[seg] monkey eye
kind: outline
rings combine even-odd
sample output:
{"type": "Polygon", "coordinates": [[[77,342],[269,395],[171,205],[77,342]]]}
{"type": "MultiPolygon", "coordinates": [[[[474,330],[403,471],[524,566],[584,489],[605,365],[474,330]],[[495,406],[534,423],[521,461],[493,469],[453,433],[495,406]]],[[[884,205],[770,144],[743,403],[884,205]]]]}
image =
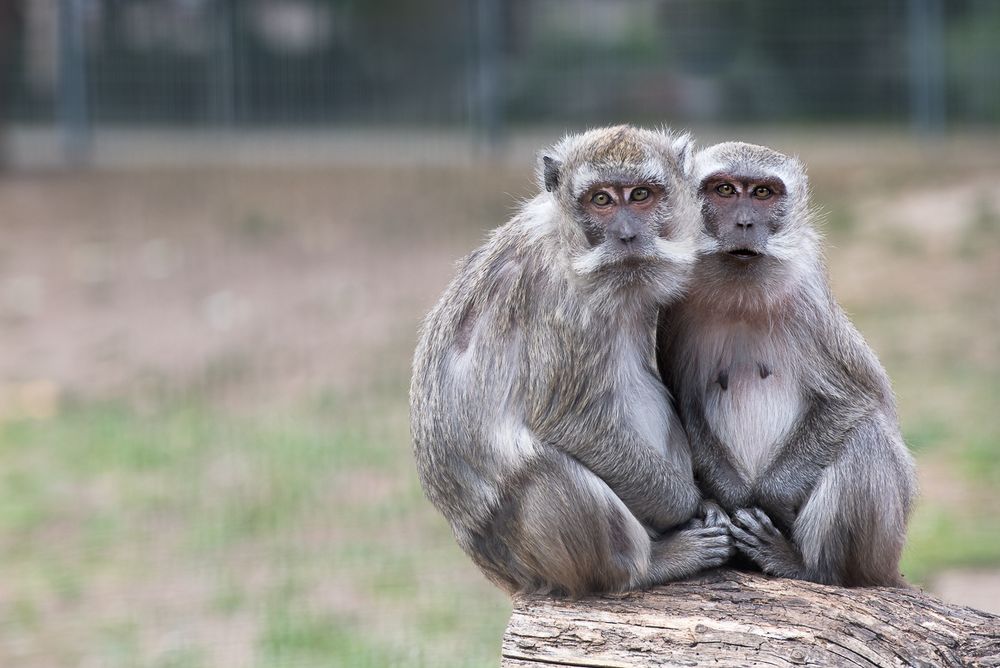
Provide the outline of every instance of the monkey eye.
{"type": "Polygon", "coordinates": [[[603,191],[599,191],[592,196],[591,202],[598,206],[607,206],[612,203],[612,198],[607,192],[603,191]]]}
{"type": "Polygon", "coordinates": [[[649,198],[650,194],[650,189],[643,187],[637,187],[632,190],[630,194],[630,198],[632,201],[639,202],[643,201],[649,198]]]}
{"type": "Polygon", "coordinates": [[[734,195],[736,191],[734,186],[729,183],[720,184],[715,190],[718,194],[724,197],[729,197],[734,195]]]}
{"type": "Polygon", "coordinates": [[[769,198],[772,194],[771,189],[765,186],[757,186],[753,192],[754,197],[758,199],[765,199],[769,198]]]}

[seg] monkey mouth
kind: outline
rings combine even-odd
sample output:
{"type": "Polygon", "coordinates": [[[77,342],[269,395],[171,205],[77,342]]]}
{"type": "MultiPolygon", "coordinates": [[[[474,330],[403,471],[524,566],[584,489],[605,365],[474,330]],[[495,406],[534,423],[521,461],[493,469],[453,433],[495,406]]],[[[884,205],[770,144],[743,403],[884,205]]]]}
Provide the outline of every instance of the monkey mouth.
{"type": "Polygon", "coordinates": [[[618,259],[617,264],[620,266],[627,268],[637,268],[650,263],[650,258],[646,256],[638,254],[629,254],[618,259]]]}
{"type": "Polygon", "coordinates": [[[727,251],[727,254],[732,257],[742,260],[749,260],[760,256],[762,254],[749,248],[741,248],[727,251]]]}

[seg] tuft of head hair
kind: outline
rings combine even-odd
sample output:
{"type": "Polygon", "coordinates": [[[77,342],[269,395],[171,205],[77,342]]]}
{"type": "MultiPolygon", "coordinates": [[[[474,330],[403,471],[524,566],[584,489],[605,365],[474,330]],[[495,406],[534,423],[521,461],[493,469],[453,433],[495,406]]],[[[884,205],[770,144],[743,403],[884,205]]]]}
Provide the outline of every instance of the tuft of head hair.
{"type": "Polygon", "coordinates": [[[597,296],[611,303],[622,304],[622,294],[645,295],[662,303],[679,296],[697,258],[700,222],[697,197],[691,177],[694,163],[693,139],[687,134],[675,134],[666,128],[646,129],[623,124],[569,135],[539,154],[537,165],[538,184],[544,191],[536,200],[553,213],[551,229],[557,230],[558,252],[571,272],[597,296]],[[626,263],[621,249],[604,243],[595,244],[588,240],[581,222],[581,197],[595,186],[609,183],[658,185],[664,194],[654,209],[646,212],[648,228],[631,251],[626,263]]]}
{"type": "Polygon", "coordinates": [[[664,164],[673,168],[683,176],[690,176],[693,164],[693,142],[689,134],[675,134],[666,128],[654,129],[637,128],[628,124],[591,129],[582,133],[566,135],[557,143],[540,153],[537,163],[537,178],[539,187],[555,195],[578,196],[593,184],[596,179],[613,175],[637,181],[671,185],[664,164]]]}
{"type": "Polygon", "coordinates": [[[765,146],[741,142],[724,142],[703,149],[697,153],[695,161],[694,178],[699,183],[707,177],[720,172],[741,174],[751,177],[778,176],[785,184],[789,201],[804,201],[808,196],[808,180],[805,167],[797,158],[786,155],[765,146]]]}

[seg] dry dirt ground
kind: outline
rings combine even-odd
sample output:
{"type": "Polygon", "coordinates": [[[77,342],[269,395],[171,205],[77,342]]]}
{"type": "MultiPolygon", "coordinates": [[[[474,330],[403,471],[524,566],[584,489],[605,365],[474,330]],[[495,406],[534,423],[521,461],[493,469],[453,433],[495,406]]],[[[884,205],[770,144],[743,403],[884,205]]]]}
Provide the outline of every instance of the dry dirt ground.
{"type": "MultiPolygon", "coordinates": [[[[0,380],[27,386],[26,396],[117,394],[154,384],[185,387],[214,371],[265,374],[266,400],[282,400],[332,384],[352,389],[373,362],[369,355],[414,340],[413,325],[445,283],[455,262],[531,193],[530,157],[520,150],[512,161],[480,167],[343,167],[242,169],[198,168],[127,171],[9,173],[0,178],[0,320],[5,342],[0,354],[0,380]]],[[[990,243],[976,238],[978,224],[991,234],[1000,206],[1000,192],[994,187],[1000,163],[1000,143],[964,140],[918,147],[906,142],[839,141],[763,133],[762,138],[804,157],[810,169],[830,241],[831,272],[839,298],[860,310],[883,301],[919,302],[935,315],[971,284],[998,277],[981,257],[976,262],[956,251],[990,249],[990,243]]],[[[973,355],[993,358],[996,337],[982,336],[973,341],[973,355]]],[[[987,319],[996,315],[994,303],[984,305],[987,319]]]]}
{"type": "Polygon", "coordinates": [[[366,173],[332,171],[95,173],[9,176],[0,181],[0,210],[2,214],[0,313],[5,342],[0,358],[0,376],[10,382],[43,381],[71,395],[102,396],[160,383],[182,387],[204,380],[206,372],[222,365],[266,373],[268,399],[282,400],[330,384],[354,384],[373,362],[365,356],[414,337],[413,323],[446,279],[454,262],[488,225],[483,206],[503,210],[509,202],[501,192],[485,205],[466,190],[424,190],[424,178],[430,183],[441,176],[380,170],[366,173]]]}
{"type": "MultiPolygon", "coordinates": [[[[408,366],[419,320],[450,277],[454,263],[532,191],[530,161],[517,159],[480,166],[197,168],[8,173],[0,178],[0,423],[50,419],[68,407],[115,401],[141,408],[196,395],[222,414],[246,415],[290,409],[325,396],[391,402],[401,420],[408,366]]],[[[895,378],[904,426],[911,425],[920,454],[924,503],[962,513],[967,506],[989,515],[1000,514],[992,476],[982,481],[953,461],[968,441],[981,442],[989,466],[996,466],[997,419],[992,415],[1000,382],[1000,190],[1000,142],[964,139],[921,146],[767,135],[761,138],[802,156],[809,164],[817,200],[824,208],[833,286],[895,378]]],[[[980,604],[1000,600],[994,563],[970,590],[965,572],[928,580],[946,598],[980,604]]],[[[164,556],[156,562],[172,599],[150,601],[184,617],[184,598],[210,586],[164,556]]],[[[224,630],[233,640],[206,660],[206,666],[251,663],[254,657],[238,649],[252,644],[256,621],[237,617],[224,630]]],[[[363,471],[344,479],[338,495],[379,498],[408,483],[363,471]]],[[[352,593],[350,572],[329,582],[325,600],[364,618],[365,593],[352,593]]],[[[127,600],[128,578],[109,578],[86,589],[87,604],[99,609],[127,600]]],[[[240,461],[221,461],[220,484],[240,473],[240,461]]],[[[41,606],[42,625],[76,612],[41,606]]],[[[57,665],[34,644],[35,665],[57,665]]],[[[203,621],[194,614],[185,623],[196,628],[203,621]]],[[[450,540],[437,524],[435,541],[450,540]]],[[[477,578],[470,567],[457,578],[477,578]]],[[[404,440],[405,426],[390,432],[404,440]]]]}

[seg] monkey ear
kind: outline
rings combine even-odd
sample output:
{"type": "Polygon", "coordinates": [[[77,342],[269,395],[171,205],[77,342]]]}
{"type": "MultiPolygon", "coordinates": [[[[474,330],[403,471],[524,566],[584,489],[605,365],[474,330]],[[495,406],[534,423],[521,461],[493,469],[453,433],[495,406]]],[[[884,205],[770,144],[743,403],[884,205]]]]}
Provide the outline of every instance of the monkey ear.
{"type": "Polygon", "coordinates": [[[683,175],[687,177],[692,176],[694,169],[694,141],[692,137],[689,133],[683,133],[672,140],[671,146],[677,156],[678,165],[683,175]]]}
{"type": "Polygon", "coordinates": [[[542,160],[543,164],[542,169],[542,179],[545,189],[549,192],[553,191],[558,187],[560,171],[563,163],[548,156],[543,156],[542,160]]]}

